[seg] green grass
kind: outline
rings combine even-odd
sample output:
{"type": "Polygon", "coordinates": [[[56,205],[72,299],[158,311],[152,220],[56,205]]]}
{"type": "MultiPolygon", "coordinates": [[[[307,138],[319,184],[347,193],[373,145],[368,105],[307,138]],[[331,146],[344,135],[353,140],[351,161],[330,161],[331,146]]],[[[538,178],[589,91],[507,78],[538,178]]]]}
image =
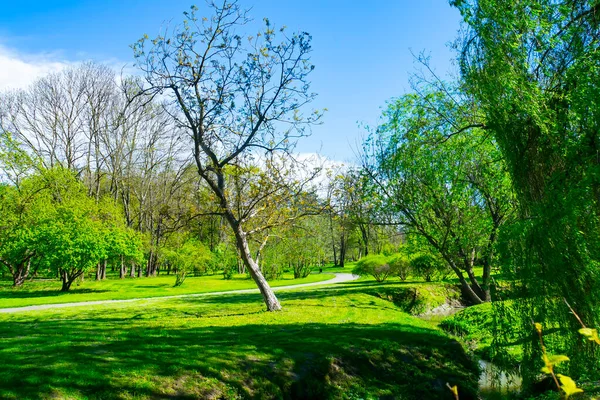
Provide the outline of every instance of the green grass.
{"type": "Polygon", "coordinates": [[[502,323],[506,324],[508,343],[497,349],[492,348],[494,331],[495,327],[494,322],[494,317],[491,303],[486,303],[469,307],[445,319],[440,323],[440,327],[444,330],[461,338],[466,347],[479,357],[487,361],[490,361],[504,368],[510,369],[517,368],[522,356],[522,350],[520,346],[523,340],[535,340],[535,336],[525,334],[520,331],[517,318],[515,316],[504,318],[502,323]]]}
{"type": "MultiPolygon", "coordinates": [[[[146,278],[110,279],[103,281],[86,280],[78,284],[74,283],[70,291],[65,293],[60,291],[61,283],[57,280],[39,280],[25,283],[22,288],[13,288],[10,281],[0,281],[0,308],[7,308],[34,305],[89,301],[154,297],[256,288],[254,281],[245,275],[236,275],[230,280],[226,280],[220,275],[187,278],[182,286],[174,287],[175,275],[146,278]]],[[[312,274],[302,279],[293,279],[293,274],[284,274],[282,279],[269,282],[273,287],[315,282],[331,279],[335,276],[329,273],[317,274],[312,274]]]]}
{"type": "Polygon", "coordinates": [[[284,310],[276,313],[266,313],[259,294],[229,295],[200,298],[146,300],[134,303],[0,315],[0,399],[70,398],[75,399],[161,399],[230,398],[341,399],[452,399],[445,382],[460,386],[461,400],[475,399],[477,368],[465,354],[459,343],[428,323],[403,312],[392,303],[373,295],[371,282],[364,281],[335,287],[279,293],[284,310]]]}

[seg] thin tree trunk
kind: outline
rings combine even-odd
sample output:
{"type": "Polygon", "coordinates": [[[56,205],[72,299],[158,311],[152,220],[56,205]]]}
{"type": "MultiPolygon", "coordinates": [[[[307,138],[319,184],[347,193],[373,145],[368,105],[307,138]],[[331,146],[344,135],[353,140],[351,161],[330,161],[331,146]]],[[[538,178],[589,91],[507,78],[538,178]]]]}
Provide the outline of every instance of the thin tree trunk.
{"type": "Polygon", "coordinates": [[[106,279],[107,261],[108,260],[104,260],[103,262],[102,269],[101,279],[104,280],[106,279]]]}
{"type": "Polygon", "coordinates": [[[101,280],[102,268],[102,264],[99,262],[96,267],[96,271],[95,278],[96,281],[101,280]]]}
{"type": "Polygon", "coordinates": [[[364,225],[360,225],[359,228],[360,229],[364,247],[364,256],[368,256],[369,255],[369,251],[368,247],[369,243],[369,234],[368,229],[364,225]]]}
{"type": "Polygon", "coordinates": [[[341,268],[345,267],[346,249],[346,242],[344,233],[341,237],[340,242],[340,247],[339,264],[341,268]]]}
{"type": "Polygon", "coordinates": [[[264,299],[268,311],[278,311],[282,308],[276,296],[261,272],[258,266],[253,259],[250,252],[246,235],[233,216],[228,216],[229,221],[235,232],[236,242],[242,259],[255,283],[256,283],[264,299]]]}
{"type": "Polygon", "coordinates": [[[124,278],[125,274],[125,268],[123,256],[121,256],[120,273],[119,278],[122,279],[124,278]]]}

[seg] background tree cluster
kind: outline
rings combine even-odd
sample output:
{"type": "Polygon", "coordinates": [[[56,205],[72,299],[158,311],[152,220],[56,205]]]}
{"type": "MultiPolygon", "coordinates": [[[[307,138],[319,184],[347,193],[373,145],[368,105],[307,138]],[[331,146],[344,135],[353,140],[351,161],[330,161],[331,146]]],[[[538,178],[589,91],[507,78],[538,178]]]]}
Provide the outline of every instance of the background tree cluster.
{"type": "Polygon", "coordinates": [[[373,248],[392,246],[400,239],[395,228],[370,226],[369,207],[352,181],[358,179],[356,172],[345,168],[329,172],[330,178],[321,178],[326,173],[313,160],[299,161],[283,141],[292,141],[292,131],[284,131],[285,139],[268,151],[261,147],[282,126],[268,125],[268,134],[257,129],[261,137],[252,152],[238,155],[221,168],[215,182],[223,185],[219,195],[198,173],[193,148],[194,138],[178,118],[185,117],[171,101],[144,89],[144,84],[136,78],[119,76],[101,64],[87,63],[39,79],[29,89],[0,93],[0,198],[3,220],[0,226],[0,264],[3,275],[11,276],[16,287],[33,277],[60,277],[64,280],[63,290],[68,290],[74,280],[87,276],[100,280],[110,277],[151,277],[161,272],[177,274],[181,285],[186,276],[219,273],[230,279],[234,273],[249,273],[248,266],[241,259],[239,238],[232,230],[226,214],[241,223],[249,252],[260,270],[271,279],[281,277],[284,271],[291,271],[297,279],[329,263],[343,266],[346,260],[356,260],[373,248]],[[71,254],[71,259],[59,258],[66,253],[71,254]],[[226,207],[219,196],[226,196],[226,207]],[[43,240],[51,235],[56,241],[43,240]]]}

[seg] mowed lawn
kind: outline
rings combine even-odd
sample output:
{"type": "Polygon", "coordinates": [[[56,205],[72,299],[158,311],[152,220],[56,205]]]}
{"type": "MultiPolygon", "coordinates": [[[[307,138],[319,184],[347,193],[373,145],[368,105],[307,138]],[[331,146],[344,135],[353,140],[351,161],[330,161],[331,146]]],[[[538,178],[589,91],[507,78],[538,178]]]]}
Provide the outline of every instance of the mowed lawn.
{"type": "Polygon", "coordinates": [[[0,399],[227,399],[244,398],[269,399],[453,399],[445,383],[458,386],[463,400],[476,398],[477,368],[457,342],[427,322],[404,313],[392,303],[369,294],[373,282],[356,282],[350,289],[340,284],[336,289],[315,288],[279,293],[284,311],[272,313],[266,312],[259,294],[226,295],[197,298],[143,300],[139,302],[0,315],[0,399]]]}
{"type": "MultiPolygon", "coordinates": [[[[12,287],[12,281],[0,281],[0,308],[5,308],[35,305],[104,300],[112,300],[166,296],[223,291],[257,288],[252,279],[240,273],[229,280],[224,280],[222,275],[215,275],[199,277],[188,277],[180,287],[174,287],[175,275],[146,278],[112,278],[102,281],[86,280],[82,282],[74,283],[69,292],[60,292],[61,282],[57,280],[39,280],[29,281],[19,288],[12,287]]],[[[293,274],[287,273],[282,276],[282,279],[270,281],[270,285],[274,287],[316,282],[327,280],[334,278],[333,274],[323,273],[312,274],[305,278],[293,279],[293,274]]]]}

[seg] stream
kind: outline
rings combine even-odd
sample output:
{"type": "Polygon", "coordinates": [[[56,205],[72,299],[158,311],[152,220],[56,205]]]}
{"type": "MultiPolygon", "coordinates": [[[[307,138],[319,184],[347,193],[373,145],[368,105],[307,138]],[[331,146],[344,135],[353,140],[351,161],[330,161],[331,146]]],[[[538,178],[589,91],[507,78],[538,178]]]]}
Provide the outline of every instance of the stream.
{"type": "Polygon", "coordinates": [[[488,400],[494,400],[507,399],[511,395],[516,394],[520,391],[522,382],[521,378],[518,373],[505,371],[490,362],[480,359],[478,363],[481,371],[478,382],[481,399],[488,400]]]}
{"type": "MultiPolygon", "coordinates": [[[[480,359],[476,362],[478,362],[480,373],[478,384],[479,388],[480,399],[485,400],[504,400],[512,397],[520,392],[522,381],[520,375],[516,372],[510,372],[502,369],[491,362],[480,359]]],[[[445,318],[465,308],[445,304],[419,316],[420,318],[436,324],[445,318]]]]}

